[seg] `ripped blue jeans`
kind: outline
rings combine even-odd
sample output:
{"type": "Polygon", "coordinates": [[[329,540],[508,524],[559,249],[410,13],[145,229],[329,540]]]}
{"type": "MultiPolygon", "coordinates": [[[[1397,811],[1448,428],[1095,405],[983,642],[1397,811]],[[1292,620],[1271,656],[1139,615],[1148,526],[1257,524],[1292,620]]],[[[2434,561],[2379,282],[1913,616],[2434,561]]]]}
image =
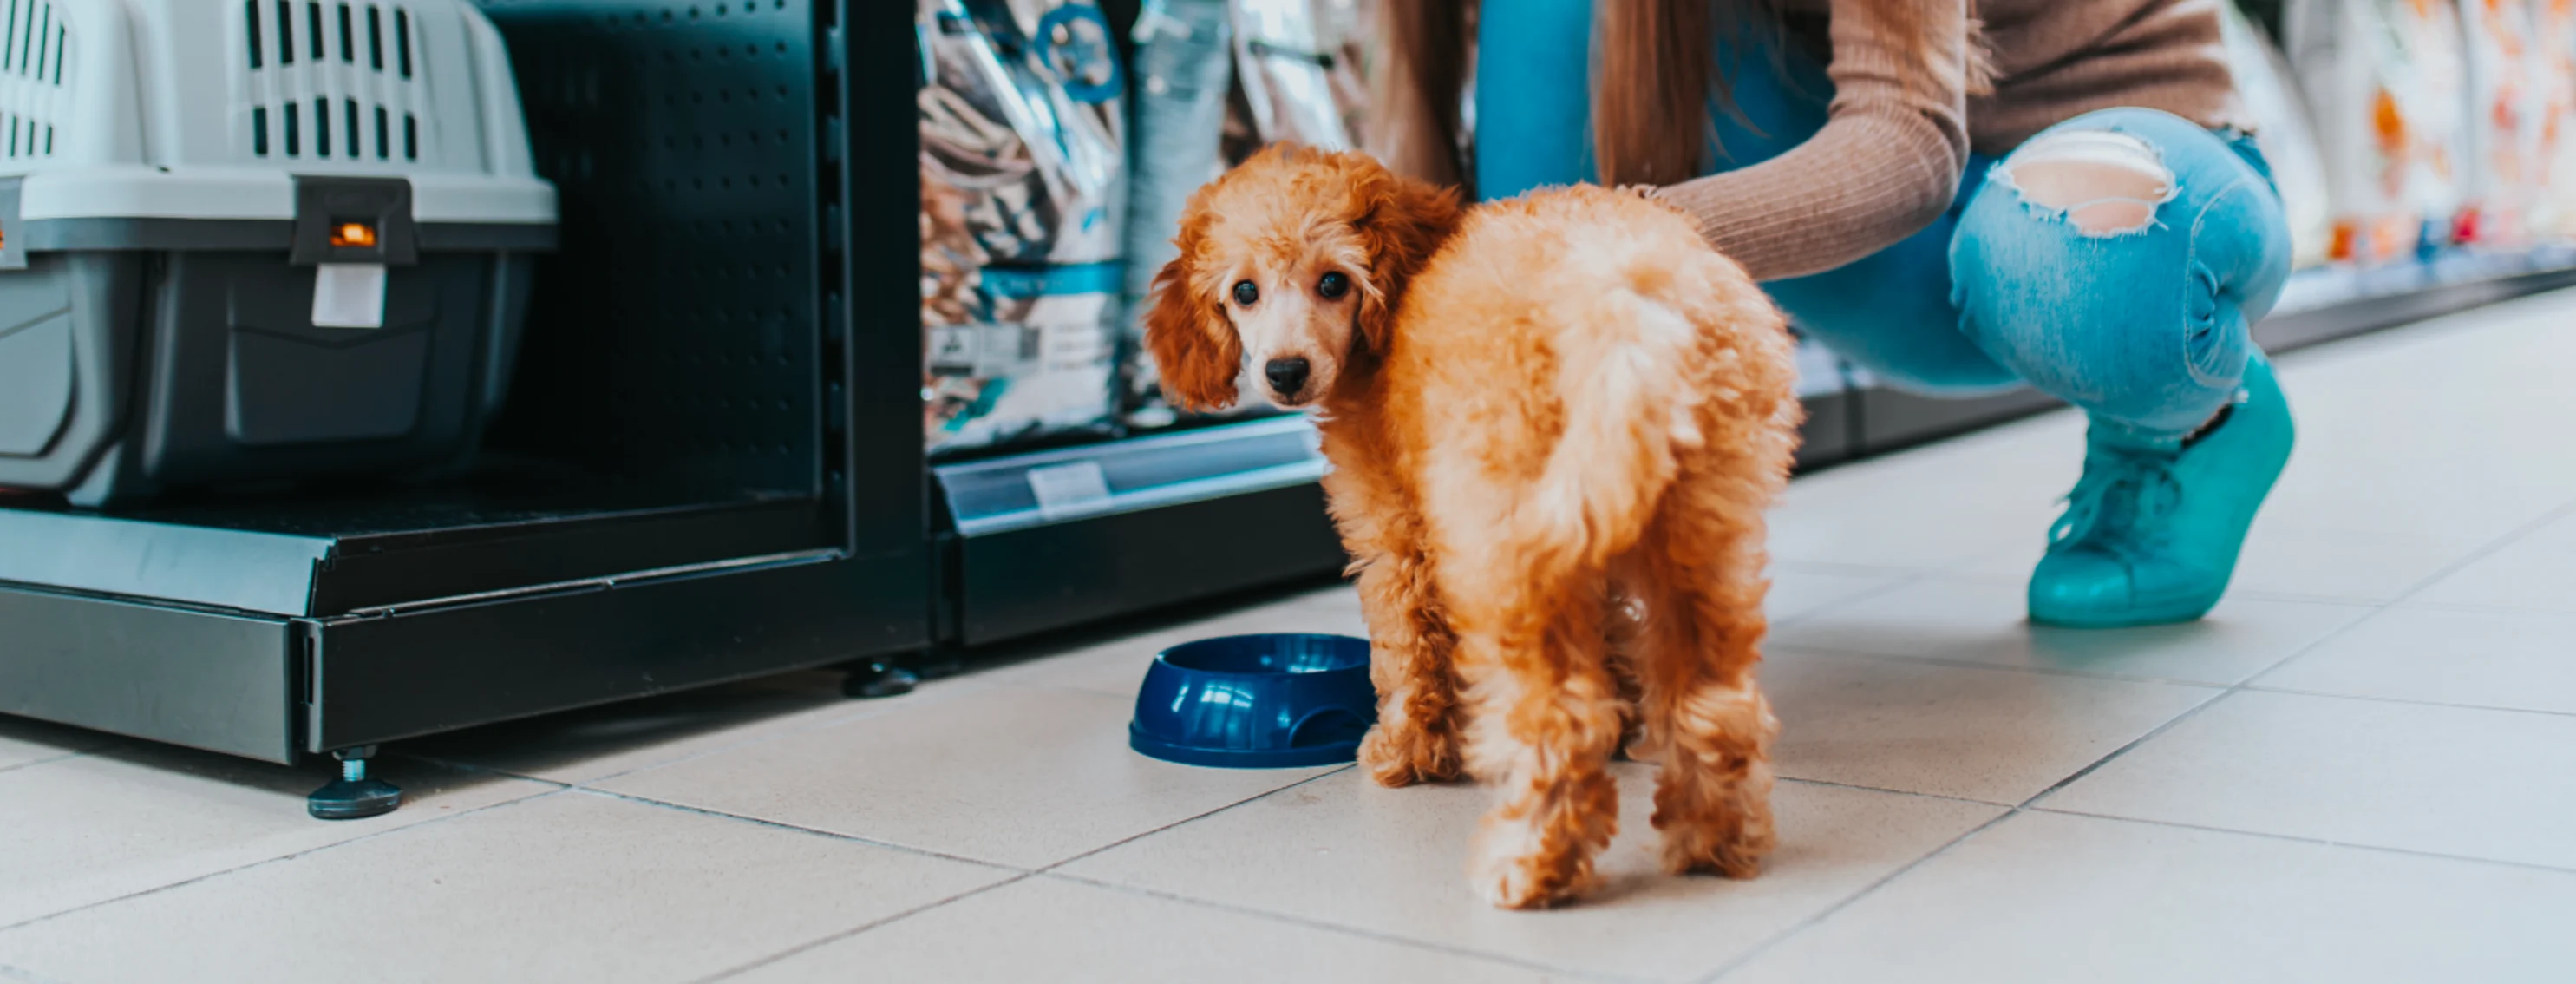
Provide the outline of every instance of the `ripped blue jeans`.
{"type": "Polygon", "coordinates": [[[1974,158],[1953,207],[1923,232],[1869,257],[1833,271],[1765,285],[1804,329],[1844,357],[1897,385],[1925,392],[1975,391],[2024,382],[2087,411],[2097,424],[2144,445],[2179,441],[2232,399],[2253,349],[2248,327],[2276,301],[2289,268],[2288,236],[2279,198],[2249,137],[2219,135],[2164,112],[2115,108],[2074,117],[2031,139],[1999,162],[1974,158]],[[2097,131],[2134,137],[2171,176],[2165,187],[2135,198],[2033,200],[2014,170],[2056,135],[2097,131]]]}
{"type": "MultiPolygon", "coordinates": [[[[1840,269],[1763,285],[1803,331],[1890,384],[1935,395],[1989,392],[2024,382],[2087,411],[2107,435],[2149,445],[2176,444],[2231,400],[2254,348],[2247,328],[2275,302],[2289,269],[2288,231],[2277,191],[2250,137],[2213,132],[2175,116],[2146,109],[2109,109],[2071,118],[2023,143],[2000,160],[1972,155],[1952,207],[1923,231],[1840,269]],[[2031,161],[2061,171],[2080,171],[2107,160],[2111,169],[2144,167],[2145,181],[2095,198],[2043,184],[2031,161]]],[[[1478,191],[1490,198],[1592,177],[1585,130],[1583,59],[1564,49],[1562,38],[1586,22],[1561,0],[1488,5],[1479,66],[1513,65],[1509,72],[1479,72],[1478,191]],[[1565,17],[1564,24],[1540,24],[1540,11],[1565,17]]],[[[1737,114],[1714,113],[1722,170],[1767,161],[1821,128],[1834,87],[1821,69],[1802,55],[1776,61],[1759,52],[1729,60],[1737,114]]]]}

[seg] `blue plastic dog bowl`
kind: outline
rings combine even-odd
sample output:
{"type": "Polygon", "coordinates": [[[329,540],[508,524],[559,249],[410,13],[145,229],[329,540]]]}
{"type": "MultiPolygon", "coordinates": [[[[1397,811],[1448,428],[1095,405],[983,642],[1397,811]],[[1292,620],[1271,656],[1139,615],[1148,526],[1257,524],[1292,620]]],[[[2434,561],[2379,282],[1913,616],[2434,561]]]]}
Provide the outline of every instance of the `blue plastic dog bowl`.
{"type": "Polygon", "coordinates": [[[1130,727],[1131,747],[1147,756],[1182,764],[1235,768],[1305,767],[1354,761],[1361,738],[1376,719],[1375,694],[1368,673],[1369,644],[1363,639],[1325,634],[1261,634],[1206,639],[1175,646],[1157,655],[1144,680],[1130,727]]]}

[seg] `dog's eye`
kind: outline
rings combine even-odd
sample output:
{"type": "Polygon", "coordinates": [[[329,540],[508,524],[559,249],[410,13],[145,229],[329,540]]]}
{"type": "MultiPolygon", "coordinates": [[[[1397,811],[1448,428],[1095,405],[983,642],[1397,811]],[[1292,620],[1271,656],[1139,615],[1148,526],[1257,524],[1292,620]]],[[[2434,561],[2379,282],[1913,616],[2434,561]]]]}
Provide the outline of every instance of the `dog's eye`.
{"type": "Polygon", "coordinates": [[[1338,300],[1349,292],[1350,285],[1348,277],[1343,273],[1337,271],[1326,273],[1321,277],[1317,288],[1322,297],[1329,300],[1338,300]]]}
{"type": "Polygon", "coordinates": [[[1252,281],[1243,280],[1234,285],[1232,292],[1234,300],[1238,305],[1247,307],[1256,303],[1259,297],[1258,287],[1252,281]]]}

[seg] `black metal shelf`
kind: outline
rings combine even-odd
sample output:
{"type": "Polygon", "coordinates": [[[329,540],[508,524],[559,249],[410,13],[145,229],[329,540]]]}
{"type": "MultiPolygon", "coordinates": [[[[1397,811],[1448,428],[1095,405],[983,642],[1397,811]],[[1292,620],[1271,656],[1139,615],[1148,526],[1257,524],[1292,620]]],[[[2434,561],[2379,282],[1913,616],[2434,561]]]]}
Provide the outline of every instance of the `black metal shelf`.
{"type": "Polygon", "coordinates": [[[896,5],[788,0],[710,22],[630,0],[483,0],[509,44],[540,171],[559,188],[562,252],[542,260],[512,394],[477,470],[428,485],[246,491],[111,513],[81,512],[20,495],[0,500],[0,711],[274,761],[783,671],[889,658],[929,647],[936,580],[917,397],[920,348],[914,300],[915,150],[908,142],[845,138],[912,127],[911,10],[896,5]]]}
{"type": "Polygon", "coordinates": [[[384,491],[242,497],[104,514],[43,507],[0,510],[0,582],[207,606],[268,616],[321,617],[534,589],[634,571],[694,567],[732,559],[837,547],[840,539],[814,497],[730,491],[700,495],[586,484],[522,487],[507,478],[384,491]]]}

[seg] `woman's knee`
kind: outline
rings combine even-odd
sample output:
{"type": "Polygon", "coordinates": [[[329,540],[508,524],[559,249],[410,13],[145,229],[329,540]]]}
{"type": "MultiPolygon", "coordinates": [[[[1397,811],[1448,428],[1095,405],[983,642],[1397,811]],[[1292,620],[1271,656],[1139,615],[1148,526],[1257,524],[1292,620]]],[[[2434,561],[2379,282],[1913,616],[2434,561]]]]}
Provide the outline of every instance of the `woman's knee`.
{"type": "Polygon", "coordinates": [[[2150,209],[2142,227],[2101,232],[2025,203],[1998,199],[1971,210],[1953,254],[1961,332],[2029,383],[2080,408],[2148,428],[2200,414],[2237,383],[2251,347],[2241,302],[2193,252],[2188,223],[2165,223],[2150,209]]]}
{"type": "Polygon", "coordinates": [[[1989,186],[2017,196],[2024,204],[2062,220],[2083,236],[2099,238],[2144,232],[2154,226],[2159,208],[2177,195],[2176,178],[2157,146],[2139,135],[2108,128],[2058,128],[2034,137],[1997,164],[1988,181],[1989,186]]]}

